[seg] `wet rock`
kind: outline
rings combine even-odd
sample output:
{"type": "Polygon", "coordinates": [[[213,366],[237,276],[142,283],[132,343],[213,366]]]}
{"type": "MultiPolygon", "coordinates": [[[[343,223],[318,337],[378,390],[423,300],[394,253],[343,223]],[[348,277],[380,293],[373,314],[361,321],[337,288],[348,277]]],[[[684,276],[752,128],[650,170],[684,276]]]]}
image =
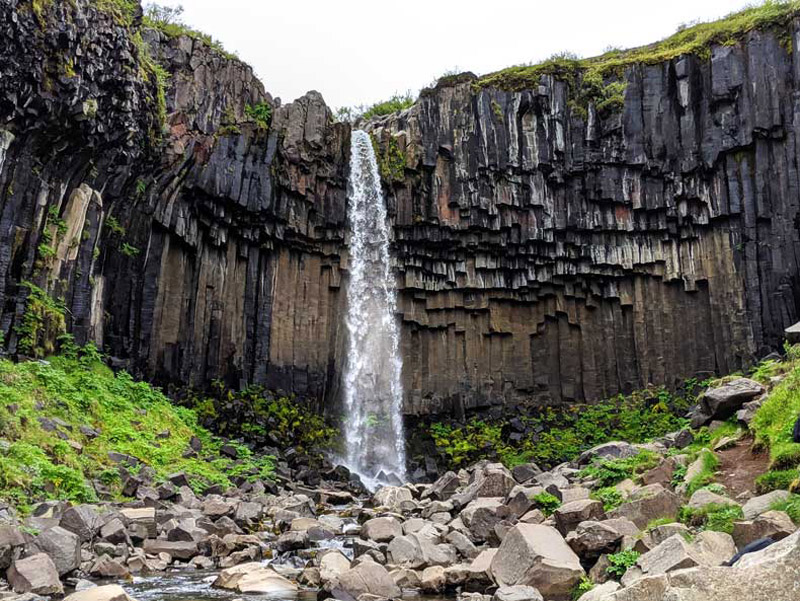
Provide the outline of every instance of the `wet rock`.
{"type": "Polygon", "coordinates": [[[445,571],[443,567],[439,566],[432,566],[424,569],[420,578],[420,587],[423,592],[432,593],[439,593],[444,591],[446,583],[445,571]]]}
{"type": "Polygon", "coordinates": [[[180,541],[169,541],[161,539],[149,539],[144,541],[144,549],[146,553],[157,555],[161,553],[166,553],[171,557],[186,560],[190,559],[199,553],[196,542],[180,541]]]}
{"type": "Polygon", "coordinates": [[[404,487],[388,486],[384,486],[377,491],[373,498],[374,504],[379,507],[385,507],[390,511],[398,512],[402,510],[402,504],[406,501],[412,501],[413,498],[410,490],[404,487]]]}
{"type": "Polygon", "coordinates": [[[298,589],[296,585],[286,578],[280,575],[271,568],[260,563],[246,563],[222,570],[212,585],[213,587],[233,590],[240,593],[281,594],[291,594],[296,593],[298,589]]]}
{"type": "Polygon", "coordinates": [[[105,578],[128,578],[130,575],[130,570],[118,561],[104,554],[98,557],[92,564],[89,570],[90,574],[96,577],[105,578]]]}
{"type": "Polygon", "coordinates": [[[325,554],[321,559],[319,565],[319,574],[321,582],[325,583],[334,579],[351,568],[351,562],[343,555],[337,551],[332,551],[325,554]]]}
{"type": "Polygon", "coordinates": [[[129,596],[121,586],[114,584],[100,586],[94,586],[77,591],[64,598],[64,601],[136,601],[129,596]]]}
{"type": "Polygon", "coordinates": [[[541,594],[535,587],[518,585],[516,586],[507,586],[499,588],[492,597],[492,601],[544,601],[541,594]]]}
{"type": "Polygon", "coordinates": [[[333,597],[345,601],[356,599],[363,594],[375,595],[385,598],[396,598],[401,595],[401,591],[388,572],[383,566],[371,561],[363,561],[324,586],[326,591],[333,597]]]}

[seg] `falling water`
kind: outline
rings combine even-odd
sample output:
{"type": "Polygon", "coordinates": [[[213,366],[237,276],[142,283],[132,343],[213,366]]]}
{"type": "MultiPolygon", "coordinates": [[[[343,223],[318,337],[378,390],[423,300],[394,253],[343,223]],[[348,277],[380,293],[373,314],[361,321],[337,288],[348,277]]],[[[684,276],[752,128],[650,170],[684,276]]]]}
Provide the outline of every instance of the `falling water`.
{"type": "Polygon", "coordinates": [[[351,151],[348,217],[351,235],[349,250],[349,281],[347,291],[347,363],[344,376],[345,422],[348,467],[361,476],[366,485],[373,487],[378,483],[405,480],[405,446],[402,421],[402,391],[401,376],[402,362],[399,351],[399,329],[395,313],[396,307],[395,289],[389,254],[389,229],[374,150],[369,135],[363,131],[353,131],[351,142],[351,151]]]}

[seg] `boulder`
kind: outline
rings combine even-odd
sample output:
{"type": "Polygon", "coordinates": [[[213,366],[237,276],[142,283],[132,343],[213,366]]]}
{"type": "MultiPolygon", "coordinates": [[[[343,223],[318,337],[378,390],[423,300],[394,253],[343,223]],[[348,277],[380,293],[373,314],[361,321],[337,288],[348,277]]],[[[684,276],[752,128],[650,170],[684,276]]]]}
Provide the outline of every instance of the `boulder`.
{"type": "Polygon", "coordinates": [[[742,508],[745,520],[752,520],[762,514],[771,510],[774,504],[784,501],[789,497],[790,493],[784,490],[777,490],[766,494],[749,499],[742,508]]]}
{"type": "Polygon", "coordinates": [[[772,510],[761,514],[753,520],[738,521],[734,523],[732,535],[737,548],[741,549],[753,541],[768,537],[776,541],[788,537],[797,529],[791,519],[785,512],[772,510]]]}
{"type": "Polygon", "coordinates": [[[43,531],[34,538],[33,545],[35,549],[48,555],[52,560],[60,576],[66,575],[79,567],[81,559],[81,541],[78,535],[59,526],[56,526],[43,531]]]}
{"type": "Polygon", "coordinates": [[[388,542],[395,538],[403,535],[402,525],[397,519],[390,517],[380,517],[368,520],[362,525],[361,534],[362,537],[376,542],[388,542]]]}
{"type": "Polygon", "coordinates": [[[442,566],[432,566],[424,569],[420,577],[420,587],[423,592],[432,593],[437,593],[442,592],[445,588],[446,582],[445,571],[442,566]]]}
{"type": "Polygon", "coordinates": [[[540,592],[534,587],[522,585],[508,586],[499,588],[492,597],[492,601],[544,601],[540,592]]]}
{"type": "Polygon", "coordinates": [[[492,583],[493,579],[491,571],[491,565],[497,553],[498,549],[485,549],[477,555],[468,568],[468,580],[475,584],[488,584],[492,583]]]}
{"type": "Polygon", "coordinates": [[[556,526],[563,536],[573,530],[582,522],[592,520],[601,520],[605,516],[602,502],[597,500],[585,499],[568,503],[559,507],[554,513],[556,526]]]}
{"type": "Polygon", "coordinates": [[[739,504],[729,498],[706,489],[700,489],[693,493],[687,504],[688,507],[695,509],[701,508],[710,505],[737,505],[739,504]]]}
{"type": "Polygon", "coordinates": [[[747,554],[733,567],[696,567],[637,581],[629,587],[605,597],[601,601],[648,601],[652,600],[687,601],[797,601],[798,567],[800,563],[800,530],[792,535],[758,552],[747,554]]]}
{"type": "Polygon", "coordinates": [[[395,538],[388,546],[387,551],[388,561],[397,566],[409,568],[421,568],[426,566],[439,565],[445,566],[453,564],[456,559],[455,547],[447,544],[437,544],[435,539],[422,532],[417,532],[395,538]]]}
{"type": "Polygon", "coordinates": [[[91,540],[96,534],[100,528],[103,520],[93,506],[84,504],[68,508],[62,516],[59,525],[63,528],[75,534],[80,538],[81,542],[85,542],[91,540]]]}
{"type": "Polygon", "coordinates": [[[523,484],[531,480],[542,472],[536,464],[530,463],[522,464],[516,466],[511,470],[512,476],[518,483],[523,484]]]}
{"type": "Polygon", "coordinates": [[[351,562],[340,551],[330,551],[321,558],[319,566],[319,574],[321,582],[325,583],[334,579],[351,568],[351,562]]]}
{"type": "Polygon", "coordinates": [[[385,507],[391,511],[400,513],[403,501],[412,501],[413,497],[411,492],[408,488],[393,486],[384,486],[377,491],[373,497],[373,502],[376,507],[385,507]]]}
{"type": "Polygon", "coordinates": [[[100,586],[94,586],[78,590],[64,598],[64,601],[136,601],[129,596],[121,586],[114,584],[100,586]]]}
{"type": "Polygon", "coordinates": [[[622,441],[614,441],[603,443],[583,452],[580,456],[578,461],[580,465],[585,465],[596,459],[616,459],[632,457],[639,454],[640,450],[632,444],[622,441]]]}
{"type": "Polygon", "coordinates": [[[421,585],[420,574],[414,570],[406,568],[398,568],[389,573],[390,574],[395,583],[402,589],[419,589],[421,585]]]}
{"type": "Polygon", "coordinates": [[[503,498],[478,498],[468,504],[462,511],[460,515],[462,521],[469,531],[474,541],[481,542],[488,540],[492,535],[497,524],[511,515],[511,511],[503,502],[503,498]]]}
{"type": "Polygon", "coordinates": [[[727,561],[735,554],[737,550],[732,536],[724,532],[710,531],[703,531],[696,535],[691,544],[692,548],[699,560],[700,564],[706,566],[716,566],[721,565],[727,561]]]}
{"type": "Polygon", "coordinates": [[[333,597],[347,601],[355,599],[364,594],[374,595],[385,598],[396,598],[401,596],[401,590],[384,567],[372,561],[363,561],[325,585],[325,590],[329,592],[333,597]]]}
{"type": "Polygon", "coordinates": [[[690,545],[681,535],[677,534],[672,536],[648,552],[639,557],[637,564],[645,574],[653,576],[666,573],[674,570],[701,565],[697,557],[690,545]]]}
{"type": "Polygon", "coordinates": [[[144,541],[144,551],[150,554],[157,555],[161,553],[167,553],[170,557],[180,559],[186,560],[190,559],[199,553],[197,543],[186,541],[169,541],[161,539],[149,539],[144,541]]]}
{"type": "Polygon", "coordinates": [[[598,585],[582,595],[579,599],[581,601],[603,601],[608,596],[620,589],[621,585],[615,581],[608,581],[598,585]]]}
{"type": "Polygon", "coordinates": [[[477,548],[467,536],[456,530],[454,530],[447,534],[445,540],[455,548],[461,556],[467,559],[473,559],[477,556],[479,552],[477,548]]]}
{"type": "Polygon", "coordinates": [[[552,527],[532,524],[517,524],[508,533],[491,561],[491,571],[499,587],[521,585],[533,586],[548,599],[567,599],[575,585],[585,573],[577,556],[567,544],[559,532],[552,527]]]}
{"type": "Polygon", "coordinates": [[[737,378],[719,387],[707,390],[702,395],[700,399],[700,411],[710,419],[724,420],[735,414],[746,402],[750,401],[764,393],[765,389],[759,382],[746,378],[737,378]]]}
{"type": "Polygon", "coordinates": [[[458,476],[455,472],[449,471],[440,477],[423,493],[422,497],[426,498],[430,497],[442,501],[448,500],[456,492],[460,485],[460,480],[458,476]]]}
{"type": "Polygon", "coordinates": [[[607,514],[609,518],[626,518],[635,523],[639,529],[644,529],[651,521],[662,518],[675,518],[682,503],[680,497],[673,492],[658,484],[652,484],[634,491],[628,501],[607,514]]]}
{"type": "Polygon", "coordinates": [[[15,560],[7,572],[7,579],[12,589],[17,593],[31,593],[46,596],[63,594],[63,587],[60,581],[58,572],[55,565],[48,555],[44,553],[38,553],[23,559],[15,560]]]}
{"type": "Polygon", "coordinates": [[[93,576],[104,578],[128,578],[130,575],[130,570],[118,561],[105,553],[95,559],[88,571],[93,576]]]}
{"type": "Polygon", "coordinates": [[[277,594],[296,593],[298,589],[296,585],[270,567],[258,562],[251,562],[238,565],[222,570],[212,585],[213,587],[234,590],[240,593],[277,594]]]}
{"type": "Polygon", "coordinates": [[[616,552],[623,538],[624,534],[610,524],[602,521],[582,521],[576,529],[567,535],[566,540],[569,545],[577,555],[584,559],[594,559],[605,553],[611,553],[616,552]]]}
{"type": "Polygon", "coordinates": [[[11,564],[14,559],[20,554],[25,543],[25,539],[22,532],[18,527],[4,524],[0,524],[0,570],[6,570],[11,564]]]}

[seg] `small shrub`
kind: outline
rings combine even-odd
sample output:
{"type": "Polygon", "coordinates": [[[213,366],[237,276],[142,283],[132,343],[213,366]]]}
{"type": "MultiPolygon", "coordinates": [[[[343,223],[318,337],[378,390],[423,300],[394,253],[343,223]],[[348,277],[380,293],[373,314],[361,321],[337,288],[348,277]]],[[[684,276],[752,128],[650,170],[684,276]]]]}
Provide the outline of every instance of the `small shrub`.
{"type": "Polygon", "coordinates": [[[561,506],[561,502],[558,498],[551,494],[546,492],[542,492],[532,497],[531,499],[542,512],[546,516],[550,516],[561,506]]]}
{"type": "Polygon", "coordinates": [[[255,105],[247,105],[245,108],[245,115],[255,121],[258,128],[266,131],[270,126],[272,115],[272,107],[266,102],[261,102],[255,105]]]}
{"type": "Polygon", "coordinates": [[[640,555],[639,552],[632,549],[630,549],[614,554],[608,555],[608,560],[610,565],[606,568],[607,575],[617,580],[621,579],[629,568],[634,565],[635,565],[640,555]]]}
{"type": "Polygon", "coordinates": [[[364,120],[379,116],[383,116],[399,112],[411,107],[416,102],[409,91],[404,94],[395,94],[388,100],[376,103],[365,110],[361,116],[364,120]]]}
{"type": "Polygon", "coordinates": [[[613,486],[601,488],[592,491],[591,498],[602,501],[603,503],[604,511],[608,512],[622,505],[624,501],[622,494],[613,486]]]}
{"type": "Polygon", "coordinates": [[[707,486],[711,483],[715,475],[717,467],[719,466],[719,460],[713,452],[707,449],[702,449],[697,457],[701,460],[702,470],[688,483],[686,493],[689,497],[698,490],[707,486]]]}
{"type": "Polygon", "coordinates": [[[586,576],[582,576],[579,582],[575,586],[572,591],[571,595],[572,601],[577,601],[586,593],[590,591],[594,588],[594,584],[591,579],[586,576]]]}
{"type": "Polygon", "coordinates": [[[593,479],[601,486],[606,487],[611,486],[655,467],[659,464],[660,458],[656,453],[649,451],[643,451],[632,457],[619,459],[601,459],[595,461],[580,472],[580,477],[593,479]]]}
{"type": "Polygon", "coordinates": [[[141,253],[140,249],[132,245],[127,243],[123,243],[120,248],[122,254],[130,258],[136,257],[141,253]]]}
{"type": "Polygon", "coordinates": [[[43,357],[56,352],[58,338],[66,333],[65,308],[63,301],[54,299],[45,291],[30,282],[24,281],[20,285],[29,291],[22,319],[16,330],[19,337],[18,348],[21,353],[35,357],[43,357]]]}
{"type": "Polygon", "coordinates": [[[706,530],[724,532],[730,534],[733,532],[733,523],[743,517],[742,509],[739,505],[725,504],[710,504],[699,508],[682,507],[679,513],[679,520],[685,524],[702,530],[706,530]]]}

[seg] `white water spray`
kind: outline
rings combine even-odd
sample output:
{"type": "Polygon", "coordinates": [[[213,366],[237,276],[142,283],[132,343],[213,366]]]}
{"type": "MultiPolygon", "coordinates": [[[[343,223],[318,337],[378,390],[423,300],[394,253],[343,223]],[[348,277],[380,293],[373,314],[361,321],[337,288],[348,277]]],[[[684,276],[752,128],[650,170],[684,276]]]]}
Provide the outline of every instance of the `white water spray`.
{"type": "Polygon", "coordinates": [[[401,379],[402,361],[399,350],[399,328],[396,315],[396,301],[394,279],[390,266],[389,229],[375,154],[369,135],[363,131],[353,131],[351,141],[348,219],[351,233],[349,251],[349,280],[347,290],[347,362],[344,373],[345,425],[347,449],[346,464],[371,488],[380,483],[397,483],[405,480],[405,445],[402,420],[402,388],[401,379]]]}

